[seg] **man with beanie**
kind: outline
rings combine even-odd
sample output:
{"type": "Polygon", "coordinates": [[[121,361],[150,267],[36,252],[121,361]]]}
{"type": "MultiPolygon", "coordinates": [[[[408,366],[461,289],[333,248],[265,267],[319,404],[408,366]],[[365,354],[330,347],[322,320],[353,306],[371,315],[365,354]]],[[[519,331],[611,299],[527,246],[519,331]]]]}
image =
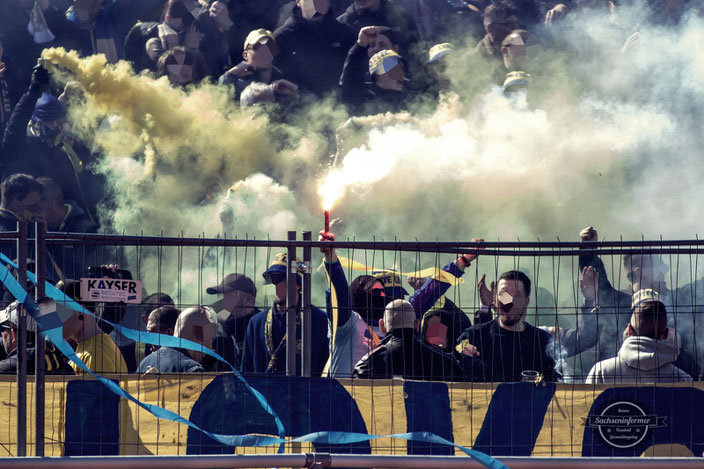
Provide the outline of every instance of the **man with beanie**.
{"type": "Polygon", "coordinates": [[[57,98],[46,92],[49,85],[49,72],[43,67],[39,65],[34,68],[29,89],[20,99],[12,114],[5,130],[3,142],[4,152],[2,164],[2,171],[5,176],[19,172],[26,173],[36,177],[50,177],[61,187],[65,198],[76,201],[94,221],[96,205],[102,197],[104,180],[101,176],[93,174],[88,167],[92,161],[89,151],[73,142],[64,132],[65,109],[57,98]]]}
{"type": "Polygon", "coordinates": [[[668,341],[667,313],[665,305],[659,299],[660,295],[651,289],[643,289],[633,294],[633,312],[625,333],[626,337],[618,352],[617,356],[597,363],[591,369],[586,379],[586,384],[606,384],[632,382],[648,383],[669,382],[685,382],[692,381],[691,377],[673,364],[677,360],[679,352],[677,341],[668,341]]]}
{"type": "MultiPolygon", "coordinates": [[[[267,270],[262,274],[266,283],[275,286],[275,297],[274,304],[270,309],[262,311],[254,315],[247,328],[242,360],[242,372],[259,372],[286,373],[287,315],[286,305],[288,292],[287,275],[288,262],[286,253],[278,253],[267,270]]],[[[328,324],[326,313],[311,304],[311,338],[312,342],[311,353],[311,372],[313,376],[321,376],[329,355],[328,324]]],[[[306,266],[297,258],[295,264],[289,267],[295,268],[297,294],[296,299],[296,374],[300,376],[302,347],[301,336],[301,299],[302,271],[306,266]]]]}
{"type": "MultiPolygon", "coordinates": [[[[387,304],[396,299],[402,299],[407,293],[400,285],[397,274],[388,272],[377,275],[363,275],[355,278],[349,288],[343,267],[338,258],[334,248],[321,248],[321,252],[325,255],[325,264],[337,301],[337,308],[329,311],[332,328],[332,348],[329,376],[334,377],[347,378],[351,376],[355,364],[365,355],[379,345],[385,334],[378,325],[383,316],[387,304]]],[[[432,279],[426,283],[410,297],[409,302],[414,308],[416,319],[420,320],[423,316],[450,287],[450,283],[432,279]]],[[[448,264],[442,270],[456,277],[461,277],[465,270],[477,256],[472,254],[459,255],[456,261],[448,264]]],[[[335,241],[334,233],[321,231],[319,241],[335,241]]]]}
{"type": "Polygon", "coordinates": [[[441,380],[462,380],[464,376],[461,366],[451,355],[443,353],[428,346],[416,337],[419,325],[414,307],[408,301],[397,299],[387,305],[384,311],[383,318],[379,320],[379,328],[385,335],[384,340],[374,350],[363,357],[356,365],[353,376],[359,378],[390,378],[394,376],[401,376],[406,379],[441,380]]]}

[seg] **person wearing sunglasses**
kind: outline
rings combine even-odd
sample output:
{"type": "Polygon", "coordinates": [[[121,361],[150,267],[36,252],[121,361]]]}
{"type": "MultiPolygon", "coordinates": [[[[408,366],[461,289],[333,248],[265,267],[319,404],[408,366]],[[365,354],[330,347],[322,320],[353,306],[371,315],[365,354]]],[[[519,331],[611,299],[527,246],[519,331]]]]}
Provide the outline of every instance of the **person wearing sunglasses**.
{"type": "MultiPolygon", "coordinates": [[[[275,295],[272,307],[256,313],[247,326],[241,368],[243,372],[286,373],[286,345],[289,338],[286,331],[287,317],[287,303],[288,289],[286,273],[289,266],[286,253],[278,253],[268,268],[262,275],[266,284],[275,286],[275,295]]],[[[313,376],[321,376],[329,355],[328,322],[326,313],[311,304],[311,333],[312,347],[311,372],[313,376]]],[[[294,265],[296,278],[296,375],[301,375],[301,354],[302,350],[301,329],[301,300],[302,272],[307,267],[297,258],[294,265]]]]}

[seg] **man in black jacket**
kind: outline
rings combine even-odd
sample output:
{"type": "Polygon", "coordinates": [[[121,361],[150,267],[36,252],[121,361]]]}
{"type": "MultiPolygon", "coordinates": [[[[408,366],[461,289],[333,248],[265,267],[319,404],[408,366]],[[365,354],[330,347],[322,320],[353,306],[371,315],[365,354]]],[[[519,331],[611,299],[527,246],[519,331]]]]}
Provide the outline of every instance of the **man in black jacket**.
{"type": "Polygon", "coordinates": [[[296,5],[287,21],[273,33],[273,37],[281,50],[274,63],[290,81],[320,96],[336,89],[347,52],[355,40],[353,31],[332,16],[329,0],[296,0],[296,5]]]}
{"type": "Polygon", "coordinates": [[[22,83],[26,84],[29,80],[33,67],[44,48],[57,47],[79,50],[81,46],[81,37],[79,28],[65,17],[65,12],[50,4],[50,0],[39,0],[38,6],[54,39],[44,43],[37,43],[28,30],[28,24],[30,24],[30,15],[35,5],[35,0],[2,0],[0,4],[0,30],[4,38],[4,47],[9,54],[11,54],[17,64],[22,83]]]}
{"type": "Polygon", "coordinates": [[[548,353],[551,336],[549,332],[537,328],[525,322],[525,316],[530,301],[531,281],[524,273],[517,271],[507,271],[499,277],[494,298],[494,306],[498,312],[498,318],[485,323],[477,324],[465,330],[459,338],[458,350],[467,355],[481,358],[491,368],[491,381],[522,381],[523,372],[538,372],[545,381],[556,381],[559,377],[555,370],[555,363],[548,353]]]}
{"type": "Polygon", "coordinates": [[[390,0],[355,0],[343,14],[338,17],[338,21],[348,26],[354,33],[358,33],[363,27],[370,26],[384,26],[388,27],[399,35],[400,42],[407,48],[400,52],[406,56],[412,47],[418,43],[419,39],[419,34],[417,26],[410,14],[402,7],[390,0]]]}
{"type": "Polygon", "coordinates": [[[401,111],[407,107],[408,99],[403,87],[406,80],[406,61],[395,50],[389,49],[380,51],[367,60],[367,51],[374,43],[377,37],[385,32],[386,27],[369,26],[361,29],[357,42],[349,51],[340,80],[340,101],[348,106],[351,114],[362,115],[401,111]],[[367,69],[369,73],[369,82],[366,76],[367,69]]]}
{"type": "Polygon", "coordinates": [[[397,299],[387,305],[384,312],[384,317],[379,322],[380,329],[386,335],[379,346],[360,360],[356,365],[353,376],[359,378],[390,378],[394,376],[401,376],[407,379],[438,380],[464,380],[464,374],[461,366],[451,355],[443,353],[428,346],[415,336],[419,325],[414,308],[408,301],[397,299]]]}

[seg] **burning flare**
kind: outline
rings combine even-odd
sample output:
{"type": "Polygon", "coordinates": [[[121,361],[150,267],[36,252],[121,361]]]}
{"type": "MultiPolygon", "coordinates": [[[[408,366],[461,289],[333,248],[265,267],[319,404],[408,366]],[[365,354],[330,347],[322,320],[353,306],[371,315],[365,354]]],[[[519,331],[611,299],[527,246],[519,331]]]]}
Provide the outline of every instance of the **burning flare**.
{"type": "Polygon", "coordinates": [[[346,185],[342,171],[338,170],[332,170],[319,187],[318,192],[323,198],[323,210],[328,211],[332,208],[335,203],[344,193],[346,185]]]}

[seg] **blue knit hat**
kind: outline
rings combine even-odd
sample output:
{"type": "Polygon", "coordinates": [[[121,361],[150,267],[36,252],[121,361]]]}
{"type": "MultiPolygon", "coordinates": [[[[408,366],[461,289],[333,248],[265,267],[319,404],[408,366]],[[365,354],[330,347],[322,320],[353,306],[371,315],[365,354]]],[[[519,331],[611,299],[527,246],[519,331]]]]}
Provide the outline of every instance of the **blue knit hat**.
{"type": "Polygon", "coordinates": [[[36,103],[31,119],[37,122],[49,121],[53,121],[61,119],[64,117],[64,110],[63,106],[56,97],[47,93],[43,93],[36,103]]]}

